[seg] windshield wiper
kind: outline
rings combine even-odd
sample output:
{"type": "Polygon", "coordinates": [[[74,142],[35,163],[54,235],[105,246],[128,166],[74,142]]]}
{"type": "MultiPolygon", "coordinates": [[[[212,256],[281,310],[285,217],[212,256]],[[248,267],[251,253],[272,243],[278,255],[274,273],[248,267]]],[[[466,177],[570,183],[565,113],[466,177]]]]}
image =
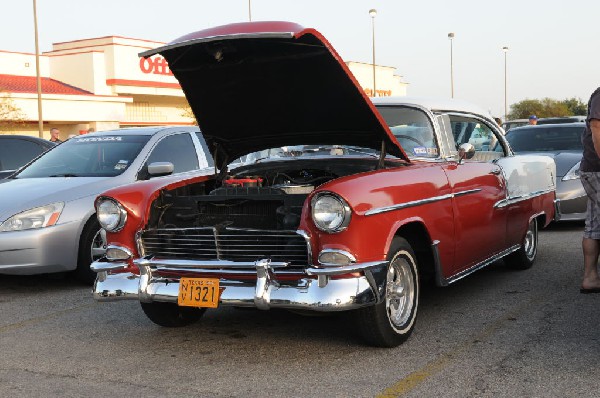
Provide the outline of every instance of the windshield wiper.
{"type": "Polygon", "coordinates": [[[76,177],[80,176],[78,174],[70,173],[66,173],[62,174],[58,174],[50,175],[47,177],[76,177]]]}
{"type": "Polygon", "coordinates": [[[344,146],[344,148],[355,152],[361,154],[367,155],[372,157],[379,158],[379,156],[378,154],[365,151],[364,149],[360,147],[344,146]]]}

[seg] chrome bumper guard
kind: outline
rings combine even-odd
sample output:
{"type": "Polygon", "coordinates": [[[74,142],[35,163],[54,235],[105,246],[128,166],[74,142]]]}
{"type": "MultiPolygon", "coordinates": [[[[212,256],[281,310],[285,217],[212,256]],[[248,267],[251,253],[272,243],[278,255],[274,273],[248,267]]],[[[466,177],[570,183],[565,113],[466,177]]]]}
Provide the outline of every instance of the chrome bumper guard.
{"type": "Polygon", "coordinates": [[[140,271],[139,275],[128,272],[110,274],[111,271],[124,270],[128,264],[123,262],[109,262],[104,259],[92,263],[91,269],[98,273],[93,292],[94,298],[99,301],[130,300],[138,300],[142,302],[151,302],[156,301],[177,303],[179,291],[179,279],[159,275],[157,271],[181,272],[203,274],[220,274],[220,287],[223,288],[218,305],[226,305],[264,309],[277,308],[300,309],[318,311],[338,311],[354,309],[374,304],[380,299],[372,272],[388,265],[387,261],[356,263],[345,266],[324,268],[308,267],[304,270],[307,277],[292,281],[282,281],[277,279],[277,270],[285,269],[290,264],[283,262],[275,262],[265,259],[253,262],[165,260],[142,258],[133,261],[140,271]],[[364,272],[363,276],[341,279],[330,279],[334,275],[345,274],[354,272],[364,272]],[[235,275],[248,275],[249,269],[256,271],[256,281],[235,279],[235,275]]]}

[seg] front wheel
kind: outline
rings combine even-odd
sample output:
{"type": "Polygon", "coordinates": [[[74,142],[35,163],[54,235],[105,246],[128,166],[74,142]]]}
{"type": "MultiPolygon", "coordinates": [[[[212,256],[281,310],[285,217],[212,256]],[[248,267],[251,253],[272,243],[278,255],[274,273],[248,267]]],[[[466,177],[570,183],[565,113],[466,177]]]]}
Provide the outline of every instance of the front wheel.
{"type": "Polygon", "coordinates": [[[417,314],[419,299],[419,276],[417,266],[416,257],[409,243],[405,239],[397,237],[393,241],[388,256],[389,263],[387,271],[385,286],[385,298],[381,303],[357,310],[354,315],[360,333],[369,345],[381,347],[395,347],[404,342],[410,335],[414,328],[417,314]]]}
{"type": "Polygon", "coordinates": [[[537,221],[534,217],[530,222],[521,246],[518,250],[505,257],[505,263],[510,267],[514,269],[523,270],[531,268],[535,261],[537,253],[538,235],[537,221]]]}
{"type": "Polygon", "coordinates": [[[90,285],[96,280],[96,273],[90,269],[91,263],[103,257],[106,252],[106,233],[100,226],[94,215],[94,217],[86,225],[81,235],[80,240],[77,265],[74,274],[75,278],[84,283],[90,285]]]}
{"type": "Polygon", "coordinates": [[[165,327],[183,327],[195,323],[202,317],[206,310],[205,308],[181,307],[174,303],[159,302],[145,303],[141,302],[142,309],[147,317],[156,324],[165,327]]]}

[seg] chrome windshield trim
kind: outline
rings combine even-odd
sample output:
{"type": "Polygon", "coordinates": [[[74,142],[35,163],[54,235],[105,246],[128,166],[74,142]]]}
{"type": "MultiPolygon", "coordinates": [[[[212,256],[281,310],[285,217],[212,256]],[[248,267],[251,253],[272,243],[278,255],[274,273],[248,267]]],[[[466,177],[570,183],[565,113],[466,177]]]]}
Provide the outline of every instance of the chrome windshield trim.
{"type": "Polygon", "coordinates": [[[537,197],[555,191],[554,189],[543,190],[537,191],[527,194],[516,196],[509,198],[503,199],[499,201],[494,204],[494,208],[501,208],[517,203],[537,197]]]}
{"type": "Polygon", "coordinates": [[[438,196],[407,202],[397,204],[389,206],[372,209],[365,212],[365,216],[369,216],[402,209],[419,206],[452,198],[469,194],[475,193],[481,191],[479,187],[478,189],[474,189],[462,191],[454,193],[438,196]]]}

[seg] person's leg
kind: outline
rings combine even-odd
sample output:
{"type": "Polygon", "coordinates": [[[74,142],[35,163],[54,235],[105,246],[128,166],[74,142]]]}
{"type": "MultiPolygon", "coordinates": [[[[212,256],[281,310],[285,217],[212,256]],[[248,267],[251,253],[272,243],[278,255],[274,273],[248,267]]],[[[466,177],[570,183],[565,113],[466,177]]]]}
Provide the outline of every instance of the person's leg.
{"type": "Polygon", "coordinates": [[[600,243],[598,240],[584,237],[582,243],[584,262],[584,272],[582,284],[582,289],[600,288],[600,278],[597,265],[600,252],[600,243]]]}
{"type": "Polygon", "coordinates": [[[600,173],[581,173],[581,181],[588,197],[588,203],[582,245],[584,260],[584,271],[581,288],[584,289],[600,289],[600,276],[598,272],[598,261],[600,254],[600,173]]]}

